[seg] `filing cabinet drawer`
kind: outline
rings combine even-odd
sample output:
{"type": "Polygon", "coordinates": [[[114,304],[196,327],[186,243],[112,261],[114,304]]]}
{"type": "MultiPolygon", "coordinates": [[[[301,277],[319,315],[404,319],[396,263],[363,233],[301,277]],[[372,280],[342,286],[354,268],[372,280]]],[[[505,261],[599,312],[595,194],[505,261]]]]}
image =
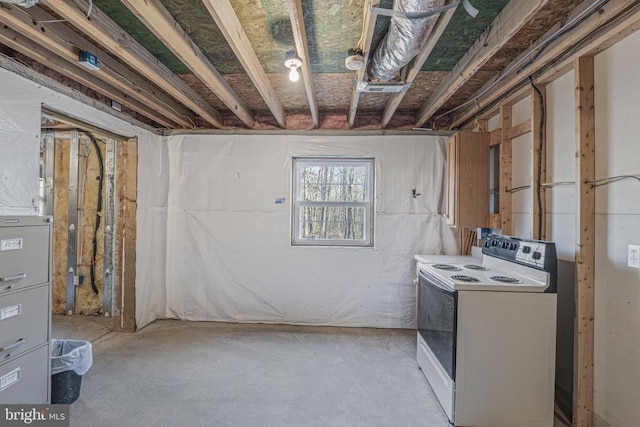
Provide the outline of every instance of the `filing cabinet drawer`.
{"type": "Polygon", "coordinates": [[[9,358],[25,352],[48,341],[49,319],[49,289],[47,285],[12,293],[0,297],[0,348],[14,347],[6,351],[0,351],[0,363],[9,358]]]}
{"type": "Polygon", "coordinates": [[[48,401],[49,356],[49,344],[45,346],[0,365],[0,404],[41,404],[48,401]]]}
{"type": "Polygon", "coordinates": [[[47,282],[49,277],[49,240],[50,226],[19,226],[17,227],[0,227],[0,296],[4,293],[36,284],[47,282]]]}

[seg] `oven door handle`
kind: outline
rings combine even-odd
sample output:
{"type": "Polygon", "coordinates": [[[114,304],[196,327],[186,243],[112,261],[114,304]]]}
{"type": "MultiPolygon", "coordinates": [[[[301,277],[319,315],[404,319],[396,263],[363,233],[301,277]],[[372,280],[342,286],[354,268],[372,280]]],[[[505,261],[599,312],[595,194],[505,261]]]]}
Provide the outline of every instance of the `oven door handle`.
{"type": "Polygon", "coordinates": [[[454,289],[450,288],[439,283],[435,280],[426,276],[426,273],[423,272],[423,270],[419,270],[419,274],[420,278],[424,280],[428,285],[438,289],[450,295],[454,295],[454,289]]]}

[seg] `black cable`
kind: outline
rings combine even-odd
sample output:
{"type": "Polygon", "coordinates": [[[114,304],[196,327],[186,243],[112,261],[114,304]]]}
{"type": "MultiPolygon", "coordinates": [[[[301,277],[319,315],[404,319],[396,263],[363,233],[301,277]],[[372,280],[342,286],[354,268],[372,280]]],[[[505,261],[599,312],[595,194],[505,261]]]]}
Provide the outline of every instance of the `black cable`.
{"type": "Polygon", "coordinates": [[[536,53],[530,58],[528,62],[518,69],[516,73],[518,74],[531,65],[542,53],[547,47],[560,37],[576,28],[596,13],[600,11],[610,0],[605,0],[590,12],[579,20],[575,22],[570,26],[562,29],[562,31],[556,33],[554,37],[544,41],[541,45],[536,48],[536,53]]]}
{"type": "Polygon", "coordinates": [[[536,172],[537,178],[537,184],[535,189],[536,193],[536,200],[538,207],[538,234],[536,238],[539,240],[542,238],[542,221],[543,217],[546,213],[542,212],[542,199],[541,190],[542,168],[542,150],[544,146],[544,130],[546,119],[546,115],[543,95],[541,91],[534,81],[533,77],[529,75],[529,78],[531,85],[539,99],[540,109],[540,122],[538,132],[539,130],[539,144],[536,150],[537,160],[537,168],[536,172]]]}
{"type": "Polygon", "coordinates": [[[92,241],[92,250],[90,268],[90,282],[93,292],[97,295],[99,294],[95,281],[95,265],[97,253],[97,235],[101,220],[103,190],[104,168],[102,154],[96,138],[88,131],[80,131],[89,137],[95,149],[99,165],[98,188],[98,192],[94,233],[92,241]]]}

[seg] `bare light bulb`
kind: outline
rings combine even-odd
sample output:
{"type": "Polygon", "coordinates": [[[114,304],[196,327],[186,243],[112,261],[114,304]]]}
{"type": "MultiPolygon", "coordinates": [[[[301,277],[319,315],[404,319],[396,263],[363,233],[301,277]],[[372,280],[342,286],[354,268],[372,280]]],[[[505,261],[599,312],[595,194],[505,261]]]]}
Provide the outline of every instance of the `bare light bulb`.
{"type": "Polygon", "coordinates": [[[299,80],[300,76],[299,72],[297,71],[297,67],[291,67],[290,74],[289,72],[289,77],[290,81],[295,82],[296,82],[299,80]]]}

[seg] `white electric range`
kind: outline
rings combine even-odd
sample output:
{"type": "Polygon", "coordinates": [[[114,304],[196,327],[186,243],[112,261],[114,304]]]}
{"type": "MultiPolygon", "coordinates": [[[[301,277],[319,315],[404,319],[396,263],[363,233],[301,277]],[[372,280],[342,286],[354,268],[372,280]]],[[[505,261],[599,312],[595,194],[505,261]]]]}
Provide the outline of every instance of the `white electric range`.
{"type": "Polygon", "coordinates": [[[451,422],[457,426],[553,426],[556,316],[556,279],[557,261],[554,243],[518,239],[506,236],[490,235],[483,242],[482,259],[463,256],[417,256],[418,309],[417,358],[420,367],[451,422]]]}

